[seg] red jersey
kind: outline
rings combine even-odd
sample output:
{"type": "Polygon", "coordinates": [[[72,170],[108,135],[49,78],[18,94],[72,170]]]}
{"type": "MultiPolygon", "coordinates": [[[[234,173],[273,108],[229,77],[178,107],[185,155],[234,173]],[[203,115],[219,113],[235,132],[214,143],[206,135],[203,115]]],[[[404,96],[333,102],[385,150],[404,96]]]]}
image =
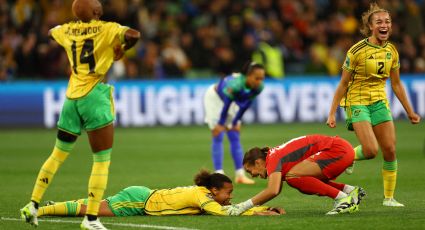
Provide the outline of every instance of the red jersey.
{"type": "Polygon", "coordinates": [[[282,180],[284,180],[287,173],[291,168],[300,162],[317,153],[326,150],[330,149],[334,141],[335,137],[320,135],[308,135],[295,138],[279,146],[270,149],[266,157],[266,162],[267,176],[275,172],[282,172],[282,180]]]}

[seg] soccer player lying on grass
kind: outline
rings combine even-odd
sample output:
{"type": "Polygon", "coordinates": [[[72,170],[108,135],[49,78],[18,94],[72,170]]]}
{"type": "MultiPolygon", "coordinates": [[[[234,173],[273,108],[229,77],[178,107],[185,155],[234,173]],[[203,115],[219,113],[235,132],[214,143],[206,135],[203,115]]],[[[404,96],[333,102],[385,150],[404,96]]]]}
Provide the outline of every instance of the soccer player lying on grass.
{"type": "MultiPolygon", "coordinates": [[[[101,201],[98,216],[126,216],[149,215],[161,216],[162,215],[190,215],[199,214],[222,215],[229,215],[221,206],[229,205],[232,197],[233,185],[231,180],[227,176],[217,173],[210,173],[205,170],[201,170],[194,179],[196,186],[178,187],[170,189],[166,189],[152,190],[146,187],[140,186],[132,186],[124,189],[115,195],[109,197],[101,201]]],[[[87,199],[80,199],[80,200],[61,202],[57,202],[51,205],[40,207],[38,211],[38,216],[84,216],[87,208],[87,199]]],[[[248,209],[241,214],[244,215],[277,215],[286,213],[282,208],[272,208],[264,206],[259,206],[248,209]]]]}
{"type": "Polygon", "coordinates": [[[331,181],[341,174],[344,170],[352,164],[354,157],[354,151],[350,143],[343,139],[336,136],[333,137],[321,135],[308,135],[295,138],[279,146],[272,148],[261,148],[255,147],[246,152],[243,161],[245,170],[254,177],[259,176],[264,179],[268,179],[268,184],[267,188],[248,200],[239,204],[225,207],[230,215],[239,215],[255,205],[261,205],[277,196],[281,191],[282,185],[282,181],[285,181],[291,186],[306,194],[313,194],[321,196],[327,196],[335,200],[333,209],[326,214],[331,215],[343,213],[351,213],[358,210],[358,206],[361,200],[366,194],[362,188],[331,181]]]}

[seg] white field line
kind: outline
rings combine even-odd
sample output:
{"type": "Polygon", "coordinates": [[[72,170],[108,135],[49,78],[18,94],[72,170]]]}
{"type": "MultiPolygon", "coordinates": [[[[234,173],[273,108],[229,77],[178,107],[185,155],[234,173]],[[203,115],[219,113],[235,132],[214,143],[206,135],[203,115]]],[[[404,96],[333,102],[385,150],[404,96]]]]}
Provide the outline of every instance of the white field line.
{"type": "MultiPolygon", "coordinates": [[[[117,226],[125,227],[140,228],[162,229],[167,230],[195,230],[197,229],[190,228],[178,227],[166,226],[154,225],[140,224],[124,223],[120,223],[102,222],[104,225],[117,226]]],[[[43,219],[39,219],[39,222],[43,222],[62,223],[71,223],[80,224],[81,222],[82,221],[64,220],[57,220],[43,219]]],[[[1,217],[2,222],[3,221],[23,221],[22,219],[16,218],[1,217]]]]}

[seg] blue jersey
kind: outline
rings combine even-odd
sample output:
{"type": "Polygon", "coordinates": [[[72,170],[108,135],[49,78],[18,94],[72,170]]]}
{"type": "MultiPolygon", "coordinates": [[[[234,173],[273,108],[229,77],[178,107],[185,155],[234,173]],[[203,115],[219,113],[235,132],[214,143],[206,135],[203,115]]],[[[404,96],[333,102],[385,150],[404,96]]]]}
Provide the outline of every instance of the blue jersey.
{"type": "Polygon", "coordinates": [[[260,87],[254,89],[248,88],[246,84],[246,78],[243,74],[236,73],[221,79],[216,88],[217,92],[221,99],[224,103],[221,113],[219,123],[220,125],[224,125],[230,105],[233,101],[239,106],[239,110],[232,123],[234,126],[241,119],[244,113],[250,106],[257,95],[260,94],[264,87],[262,83],[260,87]]]}

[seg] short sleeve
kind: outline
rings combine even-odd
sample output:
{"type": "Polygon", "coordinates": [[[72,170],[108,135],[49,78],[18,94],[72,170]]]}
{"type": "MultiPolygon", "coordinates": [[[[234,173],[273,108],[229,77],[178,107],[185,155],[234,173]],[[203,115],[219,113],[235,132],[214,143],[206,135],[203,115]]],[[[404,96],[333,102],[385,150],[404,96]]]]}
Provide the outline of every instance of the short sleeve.
{"type": "Polygon", "coordinates": [[[106,28],[108,32],[109,36],[108,44],[112,45],[113,44],[114,44],[116,40],[119,40],[122,45],[125,42],[124,37],[125,37],[125,33],[129,28],[130,27],[120,25],[120,24],[113,22],[109,22],[106,24],[106,28]]]}
{"type": "Polygon", "coordinates": [[[399,68],[400,68],[400,64],[399,55],[395,47],[393,46],[392,46],[393,48],[391,53],[393,53],[393,57],[394,55],[391,67],[391,70],[395,70],[399,68]]]}
{"type": "Polygon", "coordinates": [[[355,67],[354,66],[354,56],[351,52],[347,52],[347,54],[345,60],[343,64],[342,69],[346,70],[346,71],[351,73],[353,72],[355,67]]]}
{"type": "Polygon", "coordinates": [[[67,26],[59,25],[55,27],[51,29],[50,28],[50,33],[53,39],[62,46],[63,46],[65,40],[64,29],[67,26]]]}
{"type": "Polygon", "coordinates": [[[225,87],[223,88],[223,92],[229,99],[234,100],[234,95],[235,95],[239,92],[240,92],[243,86],[241,83],[241,78],[243,77],[239,75],[235,75],[235,76],[228,80],[225,87]]]}

